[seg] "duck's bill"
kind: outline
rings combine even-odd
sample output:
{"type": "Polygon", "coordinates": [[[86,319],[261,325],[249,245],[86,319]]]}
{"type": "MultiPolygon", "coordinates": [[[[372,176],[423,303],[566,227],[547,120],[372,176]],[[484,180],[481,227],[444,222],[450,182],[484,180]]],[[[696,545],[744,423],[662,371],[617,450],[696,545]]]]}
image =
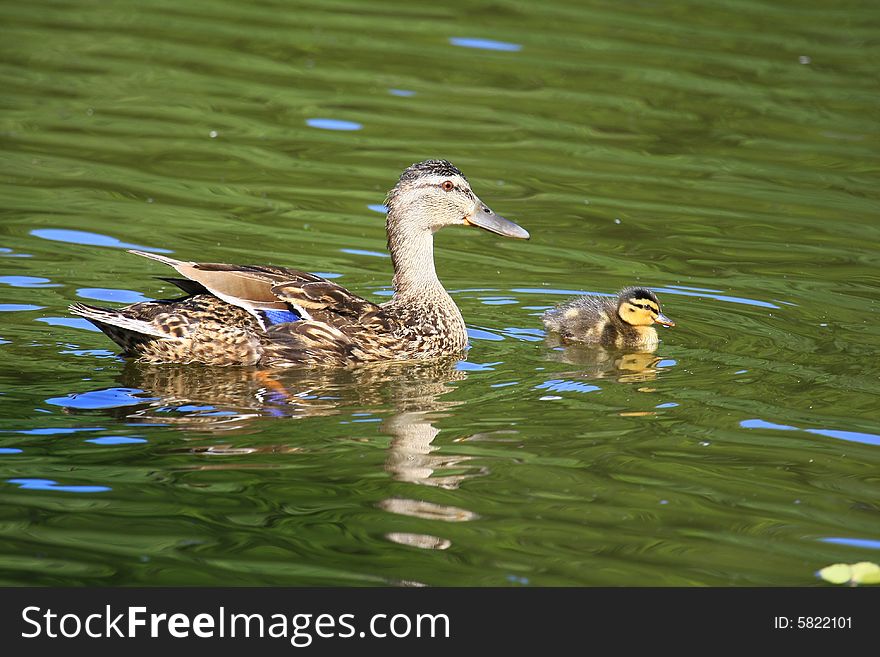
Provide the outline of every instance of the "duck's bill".
{"type": "Polygon", "coordinates": [[[518,239],[529,239],[530,235],[527,231],[515,223],[496,214],[489,208],[481,203],[477,203],[472,213],[466,216],[464,219],[466,223],[503,236],[518,239]]]}
{"type": "Polygon", "coordinates": [[[671,327],[675,327],[675,322],[663,314],[661,313],[656,316],[654,321],[664,326],[671,327]]]}

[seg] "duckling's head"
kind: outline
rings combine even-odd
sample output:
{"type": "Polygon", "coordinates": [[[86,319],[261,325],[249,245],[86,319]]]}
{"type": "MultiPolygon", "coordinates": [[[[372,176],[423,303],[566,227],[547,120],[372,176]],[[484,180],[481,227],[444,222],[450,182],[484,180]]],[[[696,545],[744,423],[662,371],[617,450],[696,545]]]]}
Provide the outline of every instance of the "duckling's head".
{"type": "Polygon", "coordinates": [[[453,225],[472,225],[503,236],[521,239],[529,239],[529,233],[518,225],[496,214],[476,196],[462,172],[447,160],[428,160],[411,165],[403,172],[397,184],[388,194],[386,201],[388,212],[387,225],[389,232],[398,229],[435,232],[441,228],[453,225]]]}
{"type": "Polygon", "coordinates": [[[660,303],[656,295],[650,290],[638,287],[629,287],[621,291],[618,295],[617,313],[624,322],[634,326],[649,326],[655,322],[670,327],[676,324],[661,312],[660,303]]]}

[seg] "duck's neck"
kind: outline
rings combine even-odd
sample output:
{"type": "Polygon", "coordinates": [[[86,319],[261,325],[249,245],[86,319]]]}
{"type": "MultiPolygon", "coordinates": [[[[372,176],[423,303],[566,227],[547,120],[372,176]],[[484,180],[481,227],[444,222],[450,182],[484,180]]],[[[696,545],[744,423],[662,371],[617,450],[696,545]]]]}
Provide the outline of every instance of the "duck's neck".
{"type": "Polygon", "coordinates": [[[409,223],[403,225],[394,221],[395,217],[389,214],[387,227],[389,248],[395,273],[393,279],[394,297],[382,307],[396,315],[419,336],[430,335],[433,341],[433,351],[440,353],[457,353],[467,346],[467,329],[460,311],[437,277],[433,255],[433,232],[409,223]]]}
{"type": "Polygon", "coordinates": [[[452,302],[436,274],[433,255],[433,234],[430,230],[413,226],[409,227],[399,224],[389,217],[388,228],[388,245],[394,270],[393,282],[396,299],[435,298],[447,298],[452,302]]]}

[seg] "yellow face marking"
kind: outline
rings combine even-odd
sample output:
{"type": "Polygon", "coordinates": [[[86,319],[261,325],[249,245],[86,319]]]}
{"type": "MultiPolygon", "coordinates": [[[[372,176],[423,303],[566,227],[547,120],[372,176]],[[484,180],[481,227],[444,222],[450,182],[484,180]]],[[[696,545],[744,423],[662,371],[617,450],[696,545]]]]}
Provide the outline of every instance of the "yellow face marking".
{"type": "Polygon", "coordinates": [[[656,305],[648,300],[633,298],[621,304],[618,313],[623,320],[629,324],[635,326],[647,326],[653,323],[659,311],[655,311],[656,305]]]}

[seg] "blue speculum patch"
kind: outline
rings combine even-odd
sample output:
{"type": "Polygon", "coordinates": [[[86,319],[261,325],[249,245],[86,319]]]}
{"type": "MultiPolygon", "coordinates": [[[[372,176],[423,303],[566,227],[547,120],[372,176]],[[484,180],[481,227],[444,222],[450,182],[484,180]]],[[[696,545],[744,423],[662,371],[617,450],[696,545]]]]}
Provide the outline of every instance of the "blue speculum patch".
{"type": "Polygon", "coordinates": [[[298,321],[302,319],[296,312],[288,310],[264,310],[262,313],[267,323],[271,325],[294,322],[298,321]]]}

